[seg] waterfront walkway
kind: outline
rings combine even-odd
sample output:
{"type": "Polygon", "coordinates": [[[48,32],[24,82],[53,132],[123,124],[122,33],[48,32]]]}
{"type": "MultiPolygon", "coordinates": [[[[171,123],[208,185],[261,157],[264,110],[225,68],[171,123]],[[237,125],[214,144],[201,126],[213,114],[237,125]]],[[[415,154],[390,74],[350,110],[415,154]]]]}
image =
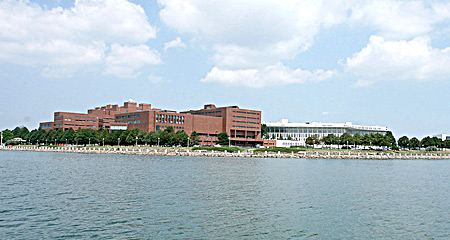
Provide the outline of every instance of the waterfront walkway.
{"type": "Polygon", "coordinates": [[[92,154],[115,154],[138,155],[176,156],[216,157],[247,157],[270,158],[300,158],[333,159],[450,159],[450,153],[406,153],[384,152],[364,152],[358,151],[354,152],[350,151],[345,152],[337,151],[313,151],[303,151],[287,153],[265,151],[263,152],[260,151],[256,152],[251,149],[235,152],[226,152],[199,150],[192,151],[186,148],[171,148],[127,147],[75,147],[67,146],[63,147],[33,146],[15,146],[11,147],[0,147],[0,150],[13,151],[57,152],[79,153],[92,154]]]}

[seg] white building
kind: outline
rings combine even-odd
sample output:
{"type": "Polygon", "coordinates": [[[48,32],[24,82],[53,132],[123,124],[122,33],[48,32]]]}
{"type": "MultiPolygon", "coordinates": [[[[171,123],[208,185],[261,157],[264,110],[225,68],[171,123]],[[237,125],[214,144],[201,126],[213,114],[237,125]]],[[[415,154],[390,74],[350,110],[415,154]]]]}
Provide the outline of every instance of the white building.
{"type": "Polygon", "coordinates": [[[285,139],[282,141],[277,141],[277,146],[283,147],[296,146],[302,146],[306,145],[306,139],[311,136],[316,135],[320,138],[322,138],[330,134],[334,134],[336,136],[340,136],[344,133],[348,133],[351,135],[358,133],[361,135],[372,133],[380,133],[384,135],[388,131],[388,127],[354,125],[350,122],[336,123],[321,123],[317,122],[295,123],[291,123],[286,119],[282,119],[275,123],[267,122],[263,122],[267,127],[269,139],[285,139]]]}
{"type": "Polygon", "coordinates": [[[437,135],[433,136],[435,137],[437,137],[441,139],[443,140],[441,141],[450,140],[450,134],[439,134],[437,135]]]}

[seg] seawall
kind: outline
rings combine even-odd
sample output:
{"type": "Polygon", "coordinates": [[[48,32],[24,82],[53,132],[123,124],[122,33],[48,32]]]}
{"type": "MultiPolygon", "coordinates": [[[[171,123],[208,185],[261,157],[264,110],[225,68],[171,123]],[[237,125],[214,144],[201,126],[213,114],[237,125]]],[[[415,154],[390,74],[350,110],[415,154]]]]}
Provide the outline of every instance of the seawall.
{"type": "Polygon", "coordinates": [[[234,152],[226,152],[198,150],[193,151],[185,148],[170,148],[114,147],[50,147],[42,146],[38,147],[34,146],[15,146],[11,147],[0,147],[0,150],[9,151],[23,151],[46,152],[62,152],[73,153],[96,154],[114,154],[137,155],[177,156],[215,157],[246,157],[269,158],[293,158],[338,159],[375,159],[379,160],[386,159],[402,159],[406,160],[411,159],[446,159],[450,160],[450,154],[446,153],[415,153],[369,152],[355,152],[349,151],[344,153],[337,151],[305,151],[286,153],[265,151],[263,152],[256,152],[249,150],[234,152]]]}

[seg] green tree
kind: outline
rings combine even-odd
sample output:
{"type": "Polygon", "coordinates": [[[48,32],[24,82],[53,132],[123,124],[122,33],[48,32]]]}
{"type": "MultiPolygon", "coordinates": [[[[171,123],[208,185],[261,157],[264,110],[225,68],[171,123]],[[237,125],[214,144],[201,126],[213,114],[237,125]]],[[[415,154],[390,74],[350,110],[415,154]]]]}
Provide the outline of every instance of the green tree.
{"type": "Polygon", "coordinates": [[[146,134],[145,138],[145,142],[150,145],[156,145],[157,143],[157,135],[155,131],[150,131],[150,132],[146,134]]]}
{"type": "Polygon", "coordinates": [[[434,145],[434,142],[431,137],[427,136],[428,137],[424,137],[421,141],[421,146],[425,147],[426,148],[434,145]]]}
{"type": "Polygon", "coordinates": [[[190,139],[190,144],[191,146],[195,145],[199,145],[200,141],[199,134],[195,131],[194,130],[191,134],[190,139]]]}
{"type": "Polygon", "coordinates": [[[47,132],[46,139],[46,143],[52,145],[50,144],[55,144],[57,140],[56,137],[56,131],[52,129],[51,129],[47,132]]]}
{"type": "Polygon", "coordinates": [[[137,128],[135,128],[130,131],[128,131],[128,133],[125,137],[125,141],[126,145],[135,145],[136,141],[137,141],[136,137],[137,137],[139,133],[139,129],[137,128]]]}
{"type": "Polygon", "coordinates": [[[128,145],[127,140],[127,138],[130,132],[129,130],[122,130],[124,131],[119,131],[119,135],[118,139],[120,139],[120,145],[128,145]]]}
{"type": "Polygon", "coordinates": [[[421,147],[421,143],[420,140],[415,137],[414,137],[410,139],[410,148],[417,148],[421,147]]]}
{"type": "Polygon", "coordinates": [[[179,131],[178,130],[175,134],[176,142],[177,145],[186,146],[187,146],[188,138],[189,137],[187,133],[183,130],[179,131]]]}
{"type": "Polygon", "coordinates": [[[7,129],[6,129],[2,131],[3,133],[3,141],[4,143],[14,138],[15,137],[12,131],[11,131],[7,129]]]}
{"type": "Polygon", "coordinates": [[[224,145],[228,145],[229,143],[228,134],[226,132],[222,132],[218,134],[218,140],[216,142],[217,144],[224,145]]]}
{"type": "MultiPolygon", "coordinates": [[[[122,130],[120,131],[113,131],[106,136],[105,140],[105,144],[112,145],[112,146],[116,145],[120,142],[119,139],[121,135],[122,132],[125,132],[122,130]]],[[[123,138],[122,141],[123,143],[123,138]]]]}
{"type": "Polygon", "coordinates": [[[448,139],[443,142],[443,147],[446,148],[450,148],[450,139],[448,139]]]}
{"type": "Polygon", "coordinates": [[[336,135],[332,134],[328,134],[327,136],[323,137],[322,141],[326,144],[328,145],[337,144],[338,142],[338,137],[336,135]]]}
{"type": "Polygon", "coordinates": [[[384,146],[395,147],[396,145],[396,140],[391,131],[387,131],[385,135],[384,136],[385,139],[387,143],[386,145],[382,145],[384,146]]]}
{"type": "Polygon", "coordinates": [[[432,137],[432,140],[431,138],[433,145],[431,146],[434,146],[438,148],[441,148],[443,146],[443,142],[441,138],[436,137],[432,137]]]}
{"type": "Polygon", "coordinates": [[[398,146],[402,147],[403,148],[410,148],[410,143],[411,145],[409,138],[407,136],[403,136],[399,138],[398,141],[398,146]]]}
{"type": "Polygon", "coordinates": [[[356,145],[362,145],[363,143],[363,135],[362,137],[359,133],[355,133],[353,136],[353,143],[356,145]]]}
{"type": "Polygon", "coordinates": [[[339,141],[341,145],[353,145],[353,137],[348,133],[347,132],[343,133],[339,138],[339,141]]]}
{"type": "Polygon", "coordinates": [[[23,139],[25,139],[29,132],[30,132],[28,128],[26,127],[22,127],[20,130],[19,137],[23,139]]]}
{"type": "Polygon", "coordinates": [[[142,144],[146,143],[145,140],[147,134],[148,133],[142,130],[140,130],[137,136],[138,138],[138,144],[142,144]]]}
{"type": "Polygon", "coordinates": [[[26,135],[25,139],[31,143],[35,143],[36,142],[35,140],[35,136],[37,132],[37,129],[35,129],[33,130],[26,135]]]}
{"type": "Polygon", "coordinates": [[[11,132],[15,139],[15,137],[20,137],[20,133],[21,133],[20,127],[15,127],[17,128],[14,128],[11,132]]]}
{"type": "Polygon", "coordinates": [[[318,136],[316,135],[311,135],[313,136],[309,136],[306,140],[306,144],[311,146],[312,145],[316,144],[320,144],[320,140],[318,136]]]}
{"type": "Polygon", "coordinates": [[[169,126],[165,129],[164,130],[165,132],[170,133],[175,132],[173,127],[171,126],[169,126]]]}
{"type": "Polygon", "coordinates": [[[103,143],[107,144],[108,135],[110,134],[108,129],[98,129],[96,133],[96,137],[99,143],[99,145],[103,145],[103,143]]]}
{"type": "Polygon", "coordinates": [[[80,128],[76,131],[75,136],[75,142],[78,144],[84,144],[84,145],[89,143],[94,144],[92,143],[97,143],[98,141],[96,137],[96,131],[92,129],[80,128]]]}
{"type": "Polygon", "coordinates": [[[261,124],[261,135],[263,139],[269,139],[268,128],[266,124],[261,124]]]}
{"type": "Polygon", "coordinates": [[[75,135],[76,133],[73,128],[69,128],[69,129],[64,131],[64,133],[62,137],[62,141],[65,143],[67,142],[69,144],[74,144],[75,142],[75,135]]]}

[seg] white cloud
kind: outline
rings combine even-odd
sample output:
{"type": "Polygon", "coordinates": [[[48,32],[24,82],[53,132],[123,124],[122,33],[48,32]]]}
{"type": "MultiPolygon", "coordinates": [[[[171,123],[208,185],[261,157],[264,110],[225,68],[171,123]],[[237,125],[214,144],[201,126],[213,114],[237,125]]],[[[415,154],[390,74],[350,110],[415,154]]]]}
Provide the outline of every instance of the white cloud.
{"type": "MultiPolygon", "coordinates": [[[[448,26],[450,22],[450,2],[417,0],[412,1],[396,0],[382,0],[378,1],[366,0],[289,0],[285,1],[271,0],[249,1],[231,0],[227,1],[215,0],[158,0],[161,6],[160,19],[168,26],[182,34],[189,35],[204,46],[213,50],[212,59],[215,66],[202,81],[207,82],[218,82],[230,85],[242,84],[246,86],[259,87],[279,83],[305,82],[333,71],[322,71],[293,70],[278,63],[288,60],[294,59],[313,45],[316,35],[328,28],[340,24],[356,29],[363,29],[389,40],[409,39],[426,36],[448,26]]],[[[389,77],[396,74],[400,78],[436,78],[438,74],[425,69],[419,70],[413,68],[419,66],[414,63],[419,61],[408,58],[409,63],[397,63],[395,59],[384,58],[381,62],[369,56],[363,59],[363,51],[348,60],[346,70],[362,77],[355,86],[369,86],[375,79],[384,78],[383,74],[389,77]],[[383,69],[372,67],[367,62],[387,66],[403,66],[405,71],[410,67],[419,75],[403,76],[408,74],[391,68],[383,69]]],[[[444,53],[434,49],[429,57],[421,60],[423,65],[436,69],[429,64],[441,62],[444,53]]],[[[396,56],[400,53],[386,51],[385,55],[396,56]]],[[[329,78],[334,74],[325,75],[329,78]]]]}
{"type": "Polygon", "coordinates": [[[310,71],[299,69],[292,69],[279,63],[268,67],[261,70],[257,69],[233,70],[225,70],[215,67],[200,81],[205,82],[213,82],[233,86],[244,86],[258,88],[273,85],[281,85],[311,82],[317,82],[329,79],[337,73],[334,71],[330,71],[316,70],[312,72],[310,71]]]}
{"type": "Polygon", "coordinates": [[[352,24],[364,24],[372,26],[376,29],[376,34],[391,39],[398,39],[411,38],[427,34],[433,30],[436,24],[450,20],[450,3],[442,3],[434,1],[404,1],[382,0],[376,1],[365,1],[352,3],[351,8],[352,12],[351,17],[352,24]]]}
{"type": "Polygon", "coordinates": [[[148,76],[148,80],[153,83],[159,83],[163,82],[163,79],[161,77],[151,74],[148,76]]]}
{"type": "MultiPolygon", "coordinates": [[[[81,70],[96,65],[100,66],[106,64],[105,54],[114,44],[118,44],[138,47],[150,39],[156,37],[156,30],[148,22],[147,17],[142,7],[124,0],[76,0],[73,7],[66,9],[59,7],[51,9],[43,8],[38,4],[27,1],[19,1],[7,0],[0,2],[0,63],[9,63],[42,67],[42,76],[47,77],[68,77],[81,70]]],[[[123,68],[130,70],[126,59],[123,68]]],[[[145,60],[137,65],[152,64],[145,60]]],[[[115,68],[119,68],[120,61],[116,60],[115,68]]]]}
{"type": "Polygon", "coordinates": [[[144,45],[134,46],[122,46],[118,44],[113,44],[111,47],[111,51],[109,55],[105,58],[106,65],[105,63],[106,68],[104,72],[106,74],[113,75],[126,78],[135,77],[137,73],[136,71],[146,64],[152,64],[154,65],[162,63],[160,57],[157,51],[151,50],[148,46],[144,45]]]}
{"type": "Polygon", "coordinates": [[[160,12],[160,17],[165,24],[181,33],[188,33],[207,42],[211,42],[216,53],[213,58],[218,67],[257,67],[276,64],[280,60],[293,58],[298,53],[306,50],[313,44],[314,38],[322,25],[330,26],[342,22],[345,11],[339,11],[344,5],[339,3],[330,3],[331,7],[321,1],[279,1],[271,0],[249,1],[232,0],[228,1],[210,0],[183,1],[178,0],[159,0],[160,5],[164,8],[160,12]],[[328,9],[325,15],[323,9],[328,9]]]}
{"type": "Polygon", "coordinates": [[[375,1],[369,0],[290,0],[286,1],[272,0],[249,1],[231,0],[227,1],[215,0],[158,0],[161,6],[160,17],[165,24],[181,33],[187,33],[210,44],[214,52],[213,59],[217,67],[230,69],[251,68],[259,68],[275,64],[280,61],[294,58],[311,47],[314,43],[315,36],[323,29],[339,24],[347,24],[370,29],[375,34],[391,39],[409,38],[423,35],[433,31],[437,24],[448,24],[450,17],[450,3],[420,0],[410,1],[386,0],[375,1]]]}
{"type": "Polygon", "coordinates": [[[146,15],[142,7],[129,2],[125,0],[76,0],[72,9],[66,9],[59,7],[51,9],[44,9],[37,4],[26,1],[7,0],[0,2],[0,20],[1,24],[0,39],[12,41],[23,41],[57,39],[73,39],[79,41],[93,41],[117,42],[126,44],[141,43],[156,37],[156,30],[148,23],[146,15]]]}
{"type": "Polygon", "coordinates": [[[450,80],[450,48],[440,49],[431,47],[430,38],[418,38],[408,41],[388,41],[379,36],[371,36],[368,45],[359,52],[346,60],[345,67],[347,72],[354,74],[360,78],[355,86],[362,87],[367,86],[375,82],[383,81],[400,80],[428,81],[435,80],[450,80]]]}
{"type": "Polygon", "coordinates": [[[54,40],[49,39],[46,41],[14,42],[4,42],[0,41],[0,62],[5,62],[24,65],[35,66],[43,64],[54,66],[78,66],[88,64],[97,64],[101,62],[104,56],[104,52],[106,48],[105,44],[101,42],[92,42],[85,44],[77,43],[62,39],[54,40]]]}
{"type": "Polygon", "coordinates": [[[169,42],[166,42],[164,45],[164,51],[167,51],[167,49],[172,48],[185,48],[186,46],[186,44],[182,42],[181,38],[179,37],[176,38],[176,39],[169,42]]]}
{"type": "Polygon", "coordinates": [[[327,112],[322,112],[322,115],[329,115],[331,113],[327,112]]]}

